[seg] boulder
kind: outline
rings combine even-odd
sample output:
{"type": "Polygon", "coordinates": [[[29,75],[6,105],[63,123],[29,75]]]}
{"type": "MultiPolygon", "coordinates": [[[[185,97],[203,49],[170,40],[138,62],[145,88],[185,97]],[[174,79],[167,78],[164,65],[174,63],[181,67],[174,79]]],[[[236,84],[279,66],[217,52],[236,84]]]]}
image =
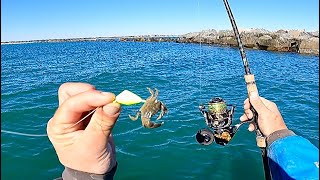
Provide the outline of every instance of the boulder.
{"type": "Polygon", "coordinates": [[[231,30],[221,30],[216,34],[220,37],[218,38],[226,37],[230,37],[234,36],[234,32],[231,30]]]}
{"type": "Polygon", "coordinates": [[[306,39],[302,40],[299,46],[299,48],[298,52],[304,54],[310,54],[319,55],[319,38],[313,37],[309,39],[306,39]]]}
{"type": "Polygon", "coordinates": [[[271,46],[272,42],[272,37],[268,35],[264,35],[260,37],[259,36],[257,43],[259,46],[268,46],[266,47],[271,46]]]}

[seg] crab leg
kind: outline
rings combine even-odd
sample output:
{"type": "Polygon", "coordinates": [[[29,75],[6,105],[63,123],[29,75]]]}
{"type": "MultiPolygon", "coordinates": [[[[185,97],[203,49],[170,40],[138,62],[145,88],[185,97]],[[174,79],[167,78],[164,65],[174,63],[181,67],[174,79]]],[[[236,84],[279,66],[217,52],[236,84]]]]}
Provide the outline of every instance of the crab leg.
{"type": "Polygon", "coordinates": [[[162,118],[165,113],[167,113],[167,108],[162,102],[160,105],[161,109],[161,113],[160,114],[156,120],[158,120],[162,118]]]}
{"type": "Polygon", "coordinates": [[[157,98],[158,94],[158,89],[155,88],[155,90],[154,97],[157,98]]]}
{"type": "Polygon", "coordinates": [[[134,121],[138,119],[138,118],[141,113],[142,112],[138,111],[135,116],[136,117],[134,117],[130,115],[129,116],[130,119],[134,121]]]}
{"type": "Polygon", "coordinates": [[[153,95],[154,97],[154,93],[152,89],[148,87],[147,88],[149,91],[152,97],[153,95]]]}
{"type": "Polygon", "coordinates": [[[149,120],[141,121],[144,123],[142,123],[144,127],[149,128],[155,128],[160,127],[163,123],[164,122],[160,123],[155,123],[149,120]]]}

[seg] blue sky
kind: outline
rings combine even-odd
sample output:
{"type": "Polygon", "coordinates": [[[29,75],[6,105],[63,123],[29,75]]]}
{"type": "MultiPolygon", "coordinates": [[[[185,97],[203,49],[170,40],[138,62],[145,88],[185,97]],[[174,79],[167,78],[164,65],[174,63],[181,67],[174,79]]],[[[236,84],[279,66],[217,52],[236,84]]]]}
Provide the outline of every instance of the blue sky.
{"type": "MultiPolygon", "coordinates": [[[[29,40],[63,38],[92,37],[103,37],[112,36],[165,34],[178,35],[208,29],[232,29],[222,0],[1,0],[1,41],[29,40]]],[[[288,29],[304,29],[307,31],[319,30],[319,0],[267,0],[263,1],[257,0],[229,0],[229,2],[239,29],[244,28],[264,28],[269,30],[288,29]]]]}

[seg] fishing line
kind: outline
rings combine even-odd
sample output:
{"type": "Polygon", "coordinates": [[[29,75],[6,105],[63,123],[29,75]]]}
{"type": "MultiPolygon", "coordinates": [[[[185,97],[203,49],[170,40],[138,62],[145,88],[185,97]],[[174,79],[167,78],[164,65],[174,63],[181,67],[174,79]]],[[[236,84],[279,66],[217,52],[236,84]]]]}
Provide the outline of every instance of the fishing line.
{"type": "MultiPolygon", "coordinates": [[[[200,44],[199,52],[200,66],[200,70],[201,68],[199,75],[200,73],[200,80],[199,84],[200,88],[199,86],[200,99],[202,96],[202,57],[201,59],[202,55],[202,51],[201,36],[201,32],[199,32],[199,40],[200,38],[199,46],[200,44]]],[[[197,0],[197,5],[198,3],[197,9],[198,21],[199,23],[200,15],[200,2],[201,1],[197,0]]]]}
{"type": "MultiPolygon", "coordinates": [[[[145,102],[146,101],[137,95],[127,90],[124,90],[124,91],[117,95],[115,101],[113,101],[124,105],[132,105],[137,104],[143,102],[145,102]]],[[[46,134],[34,134],[22,133],[13,131],[5,130],[1,130],[1,132],[6,133],[12,134],[25,136],[40,137],[49,136],[46,134]]],[[[83,121],[95,112],[100,107],[97,107],[97,108],[88,113],[88,114],[72,125],[71,126],[66,128],[66,129],[71,128],[77,125],[81,122],[83,121]]]]}
{"type": "Polygon", "coordinates": [[[1,130],[1,132],[6,133],[18,135],[24,136],[35,137],[44,137],[48,135],[46,134],[30,134],[17,132],[5,130],[1,130]]]}
{"type": "Polygon", "coordinates": [[[97,109],[97,108],[93,110],[80,120],[74,124],[67,128],[71,128],[75,126],[84,120],[89,116],[94,113],[97,109]]]}
{"type": "MultiPolygon", "coordinates": [[[[33,137],[45,137],[49,135],[45,134],[34,134],[22,133],[13,131],[5,130],[1,130],[2,133],[6,133],[11,134],[24,136],[33,137]]],[[[71,128],[75,126],[84,120],[92,114],[97,110],[97,108],[93,110],[88,114],[80,120],[74,124],[67,128],[71,128]]],[[[125,132],[117,134],[112,135],[114,136],[117,136],[133,132],[134,131],[141,129],[143,127],[138,127],[138,128],[125,132]]]]}
{"type": "MultiPolygon", "coordinates": [[[[44,137],[49,135],[46,134],[34,134],[22,133],[13,131],[5,130],[1,130],[1,132],[6,133],[18,135],[24,136],[35,137],[44,137]]],[[[93,110],[84,117],[74,124],[69,127],[66,128],[71,128],[75,126],[84,120],[89,116],[94,113],[97,109],[95,109],[93,110]]]]}

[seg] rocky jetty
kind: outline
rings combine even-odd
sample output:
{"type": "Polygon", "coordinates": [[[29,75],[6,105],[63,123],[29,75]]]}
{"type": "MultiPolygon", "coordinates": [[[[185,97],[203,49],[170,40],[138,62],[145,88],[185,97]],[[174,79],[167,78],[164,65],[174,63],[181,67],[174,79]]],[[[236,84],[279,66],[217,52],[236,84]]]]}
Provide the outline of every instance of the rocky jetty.
{"type": "MultiPolygon", "coordinates": [[[[270,31],[263,29],[248,29],[244,30],[239,31],[241,38],[244,47],[249,48],[264,50],[286,52],[295,52],[305,54],[319,55],[319,31],[311,32],[307,32],[303,30],[286,30],[270,31]]],[[[237,42],[232,30],[223,30],[217,31],[212,29],[199,32],[195,32],[182,35],[177,39],[177,42],[182,43],[195,43],[214,44],[232,46],[237,46],[237,42]]]]}
{"type": "MultiPolygon", "coordinates": [[[[272,51],[289,52],[295,52],[303,54],[319,55],[319,31],[309,32],[302,30],[284,30],[270,31],[263,29],[244,29],[239,31],[244,47],[249,48],[272,51]]],[[[193,32],[182,35],[149,35],[133,36],[111,37],[101,37],[81,38],[59,39],[38,40],[5,42],[1,42],[1,44],[35,43],[48,42],[71,42],[94,41],[127,41],[150,42],[165,42],[188,43],[198,43],[231,46],[237,47],[237,42],[232,30],[220,30],[210,29],[208,30],[204,30],[200,32],[193,32]]]]}
{"type": "MultiPolygon", "coordinates": [[[[243,30],[239,30],[242,42],[244,47],[248,48],[264,50],[272,51],[287,52],[295,52],[303,54],[319,55],[319,31],[311,32],[307,32],[303,30],[284,30],[270,31],[263,29],[247,29],[243,30]]],[[[222,30],[218,31],[214,29],[210,29],[199,32],[193,32],[178,36],[133,36],[121,37],[119,41],[128,41],[151,42],[166,42],[189,43],[196,43],[211,44],[238,47],[236,39],[232,30],[222,30]]]]}
{"type": "Polygon", "coordinates": [[[126,36],[120,37],[120,41],[130,41],[147,42],[177,42],[177,41],[180,36],[172,35],[142,35],[138,36],[126,36]]]}

